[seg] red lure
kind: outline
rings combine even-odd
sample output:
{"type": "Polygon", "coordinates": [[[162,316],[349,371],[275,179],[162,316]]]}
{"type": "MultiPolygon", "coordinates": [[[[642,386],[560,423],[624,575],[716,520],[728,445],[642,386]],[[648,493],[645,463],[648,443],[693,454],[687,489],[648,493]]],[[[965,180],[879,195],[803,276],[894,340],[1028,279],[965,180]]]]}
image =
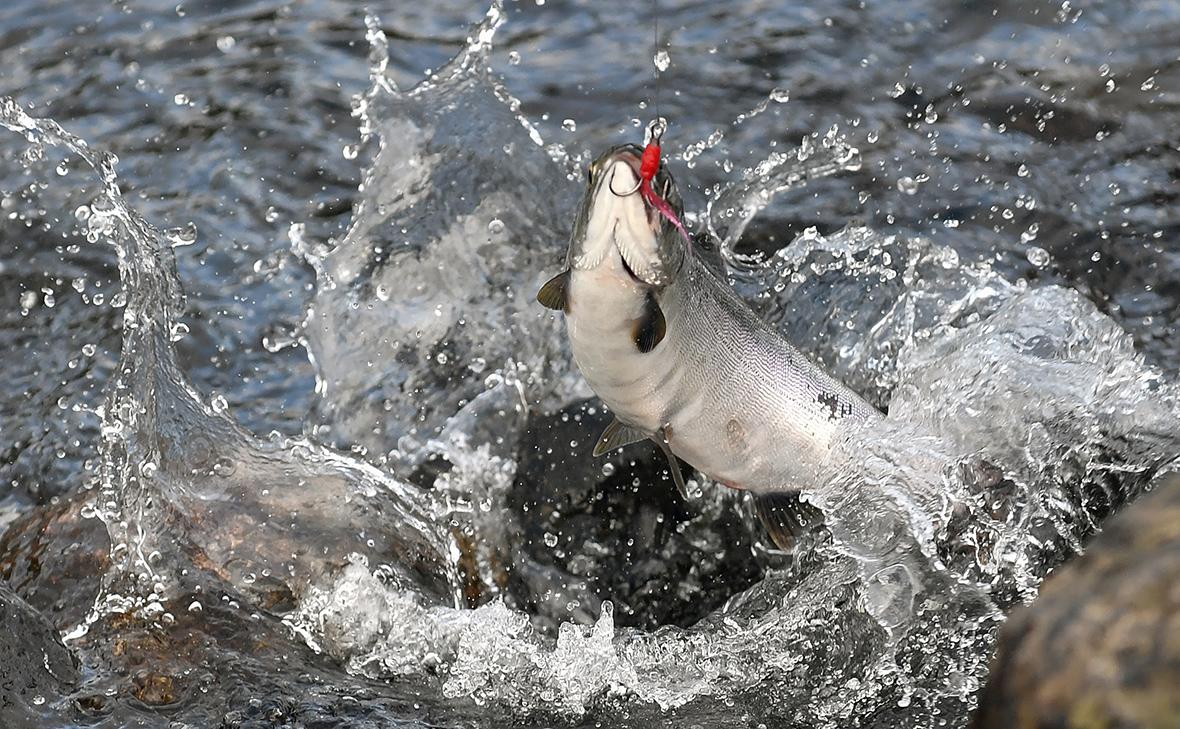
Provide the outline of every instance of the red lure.
{"type": "Polygon", "coordinates": [[[651,141],[646,145],[641,159],[639,191],[644,201],[653,207],[679,230],[686,242],[690,241],[689,235],[685,227],[669,204],[655,192],[651,184],[660,167],[661,161],[661,149],[659,145],[659,137],[653,135],[651,141]]]}

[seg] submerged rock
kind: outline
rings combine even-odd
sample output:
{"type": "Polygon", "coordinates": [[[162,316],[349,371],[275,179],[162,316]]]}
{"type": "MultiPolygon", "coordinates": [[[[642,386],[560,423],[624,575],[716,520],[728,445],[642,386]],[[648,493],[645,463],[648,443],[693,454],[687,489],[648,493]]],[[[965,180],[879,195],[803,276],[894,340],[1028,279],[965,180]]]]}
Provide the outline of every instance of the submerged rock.
{"type": "Polygon", "coordinates": [[[1120,727],[1126,729],[1160,729],[1180,726],[1180,476],[1173,476],[1109,522],[1084,555],[1049,577],[1038,600],[1014,614],[1002,631],[999,650],[974,723],[975,729],[1055,729],[1120,727]]]}
{"type": "Polygon", "coordinates": [[[61,643],[55,630],[44,617],[24,601],[4,582],[0,582],[0,726],[11,728],[42,725],[41,712],[57,701],[61,694],[78,680],[78,671],[73,657],[61,643]]]}

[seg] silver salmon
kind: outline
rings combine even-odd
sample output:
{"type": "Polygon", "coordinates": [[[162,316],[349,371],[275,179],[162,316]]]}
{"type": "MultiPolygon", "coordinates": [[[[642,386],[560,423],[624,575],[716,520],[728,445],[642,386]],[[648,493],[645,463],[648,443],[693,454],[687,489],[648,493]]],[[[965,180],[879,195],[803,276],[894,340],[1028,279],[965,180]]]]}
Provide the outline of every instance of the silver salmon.
{"type": "MultiPolygon", "coordinates": [[[[854,392],[827,374],[753,312],[692,248],[675,226],[634,192],[639,182],[642,150],[633,144],[612,148],[589,165],[587,191],[580,203],[567,254],[567,269],[545,284],[536,297],[544,306],[564,313],[573,356],[586,381],[615,416],[596,444],[595,455],[645,439],[653,440],[669,458],[673,478],[683,494],[684,485],[677,458],[723,485],[752,492],[758,516],[776,543],[789,549],[796,526],[792,517],[798,491],[813,482],[836,440],[852,428],[882,415],[854,392]]],[[[670,174],[662,165],[651,184],[680,217],[684,203],[670,174]]]]}

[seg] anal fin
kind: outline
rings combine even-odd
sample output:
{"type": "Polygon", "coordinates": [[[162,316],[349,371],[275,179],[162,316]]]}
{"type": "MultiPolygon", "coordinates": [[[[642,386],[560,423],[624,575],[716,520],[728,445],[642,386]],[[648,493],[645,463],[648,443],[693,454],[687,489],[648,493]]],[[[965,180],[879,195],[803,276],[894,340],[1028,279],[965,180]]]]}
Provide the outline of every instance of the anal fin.
{"type": "Polygon", "coordinates": [[[650,438],[650,434],[623,423],[615,418],[602,433],[593,451],[593,455],[597,457],[615,449],[650,438]]]}
{"type": "Polygon", "coordinates": [[[753,494],[754,507],[759,520],[775,544],[781,549],[788,552],[793,551],[800,537],[812,529],[817,520],[815,509],[802,501],[798,491],[776,491],[753,494]]]}
{"type": "Polygon", "coordinates": [[[568,311],[568,288],[571,271],[567,269],[554,277],[544,284],[538,292],[536,298],[539,303],[551,310],[568,311]]]}

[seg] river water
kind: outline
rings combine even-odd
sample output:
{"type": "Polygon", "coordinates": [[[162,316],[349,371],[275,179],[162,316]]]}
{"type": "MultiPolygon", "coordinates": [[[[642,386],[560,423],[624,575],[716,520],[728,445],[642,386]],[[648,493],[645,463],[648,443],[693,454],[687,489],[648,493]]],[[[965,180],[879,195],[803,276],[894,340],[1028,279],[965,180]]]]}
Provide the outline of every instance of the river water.
{"type": "Polygon", "coordinates": [[[451,726],[963,726],[1007,609],[1032,598],[1047,571],[1079,550],[1105,517],[1171,468],[1180,438],[1176,194],[1180,13],[1167,3],[828,4],[661,2],[660,41],[672,61],[658,91],[658,111],[672,121],[665,145],[694,229],[722,251],[733,286],[792,341],[889,414],[848,444],[805,497],[824,518],[791,556],[775,551],[740,495],[696,477],[682,501],[658,455],[639,445],[596,461],[588,451],[609,418],[572,367],[560,322],[532,300],[539,285],[559,270],[587,160],[608,144],[637,140],[656,109],[650,8],[634,3],[406,3],[288,2],[14,2],[0,11],[0,341],[6,379],[0,405],[0,573],[65,639],[79,670],[67,681],[41,632],[15,642],[32,682],[1,709],[6,726],[290,727],[451,726]]]}

